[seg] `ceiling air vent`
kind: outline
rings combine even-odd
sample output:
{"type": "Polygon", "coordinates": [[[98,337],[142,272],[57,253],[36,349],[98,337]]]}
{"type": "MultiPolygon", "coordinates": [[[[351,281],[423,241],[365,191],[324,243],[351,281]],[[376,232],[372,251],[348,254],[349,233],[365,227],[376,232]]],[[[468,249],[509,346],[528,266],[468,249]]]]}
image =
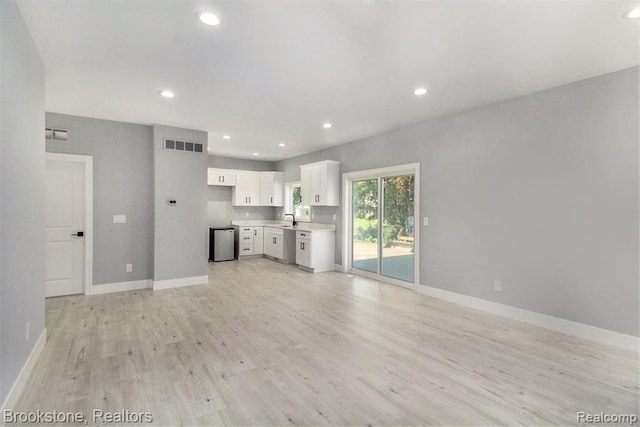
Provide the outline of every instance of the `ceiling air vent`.
{"type": "Polygon", "coordinates": [[[68,130],[46,128],[45,131],[45,138],[51,140],[64,141],[68,141],[69,139],[69,134],[68,130]]]}
{"type": "Polygon", "coordinates": [[[204,147],[202,143],[187,142],[183,141],[168,139],[164,139],[164,147],[166,150],[183,151],[195,153],[204,153],[203,149],[204,147]]]}

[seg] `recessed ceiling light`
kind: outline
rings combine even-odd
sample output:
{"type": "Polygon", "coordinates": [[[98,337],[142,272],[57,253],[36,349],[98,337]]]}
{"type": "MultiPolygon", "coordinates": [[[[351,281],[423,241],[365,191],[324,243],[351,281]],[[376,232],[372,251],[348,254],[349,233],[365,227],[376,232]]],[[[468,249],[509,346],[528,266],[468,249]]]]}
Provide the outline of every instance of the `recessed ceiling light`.
{"type": "Polygon", "coordinates": [[[626,12],[623,16],[627,19],[635,19],[640,18],[640,7],[636,7],[636,8],[630,10],[626,12]]]}
{"type": "Polygon", "coordinates": [[[328,122],[327,122],[322,125],[323,127],[323,128],[327,129],[332,128],[332,124],[328,122]]]}
{"type": "Polygon", "coordinates": [[[230,135],[223,135],[223,137],[221,138],[226,139],[231,139],[230,135]]]}
{"type": "Polygon", "coordinates": [[[171,91],[167,90],[163,90],[159,92],[161,96],[162,96],[166,98],[172,98],[176,95],[171,91]]]}
{"type": "Polygon", "coordinates": [[[284,143],[279,143],[279,147],[284,147],[287,145],[284,143]]]}
{"type": "Polygon", "coordinates": [[[256,152],[255,153],[254,151],[253,156],[257,156],[260,154],[256,152]]]}
{"type": "Polygon", "coordinates": [[[197,15],[201,22],[202,22],[207,25],[214,26],[220,24],[220,20],[218,16],[210,12],[201,12],[197,14],[197,15]]]}
{"type": "Polygon", "coordinates": [[[419,87],[414,90],[414,94],[418,96],[421,96],[426,94],[427,93],[427,89],[423,87],[419,87]]]}

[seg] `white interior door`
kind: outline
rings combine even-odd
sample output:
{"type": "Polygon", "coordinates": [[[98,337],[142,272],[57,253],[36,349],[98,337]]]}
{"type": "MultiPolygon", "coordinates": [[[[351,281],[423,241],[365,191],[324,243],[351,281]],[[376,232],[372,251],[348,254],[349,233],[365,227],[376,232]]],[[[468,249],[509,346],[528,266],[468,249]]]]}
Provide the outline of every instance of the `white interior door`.
{"type": "Polygon", "coordinates": [[[45,249],[46,257],[45,280],[45,296],[49,297],[84,293],[84,229],[85,225],[84,210],[84,196],[85,192],[84,171],[85,166],[82,162],[47,160],[46,164],[45,203],[45,249]]]}

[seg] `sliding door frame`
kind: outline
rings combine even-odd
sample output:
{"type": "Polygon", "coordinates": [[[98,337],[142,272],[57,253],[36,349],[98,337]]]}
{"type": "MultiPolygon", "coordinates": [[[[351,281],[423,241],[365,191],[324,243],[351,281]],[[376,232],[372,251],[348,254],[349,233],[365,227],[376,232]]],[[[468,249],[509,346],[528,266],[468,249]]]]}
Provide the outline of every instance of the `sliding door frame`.
{"type": "MultiPolygon", "coordinates": [[[[422,221],[420,219],[420,162],[368,170],[343,173],[343,205],[342,266],[342,271],[357,274],[415,290],[420,281],[419,269],[420,263],[420,230],[422,221]],[[352,241],[353,219],[352,211],[353,205],[352,195],[353,181],[400,176],[404,175],[414,175],[414,214],[415,218],[414,225],[414,282],[412,283],[396,279],[379,274],[367,273],[366,271],[354,269],[352,265],[352,258],[353,248],[352,241]]],[[[381,242],[379,237],[378,241],[379,247],[377,252],[381,251],[380,246],[381,242]]],[[[382,261],[379,253],[378,262],[382,261]]],[[[379,222],[384,218],[378,218],[379,222]]],[[[379,224],[378,230],[382,229],[379,224]]]]}

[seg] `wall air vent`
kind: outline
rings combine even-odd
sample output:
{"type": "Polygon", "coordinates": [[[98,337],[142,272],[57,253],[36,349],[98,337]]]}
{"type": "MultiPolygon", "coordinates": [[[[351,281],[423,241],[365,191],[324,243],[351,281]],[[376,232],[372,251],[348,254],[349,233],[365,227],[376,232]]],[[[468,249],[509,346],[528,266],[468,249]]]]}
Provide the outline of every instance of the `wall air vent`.
{"type": "Polygon", "coordinates": [[[45,131],[45,138],[49,140],[64,141],[68,141],[69,139],[69,134],[68,130],[46,128],[45,131]]]}
{"type": "Polygon", "coordinates": [[[183,151],[195,153],[204,153],[204,145],[201,143],[188,142],[176,140],[168,139],[164,139],[164,149],[169,150],[179,151],[183,151]]]}

